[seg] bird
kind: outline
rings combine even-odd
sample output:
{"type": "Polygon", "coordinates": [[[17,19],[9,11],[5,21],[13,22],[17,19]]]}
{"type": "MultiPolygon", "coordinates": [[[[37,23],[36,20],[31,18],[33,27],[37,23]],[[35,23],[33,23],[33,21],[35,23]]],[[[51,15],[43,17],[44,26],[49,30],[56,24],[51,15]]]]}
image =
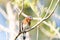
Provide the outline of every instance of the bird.
{"type": "Polygon", "coordinates": [[[30,17],[27,17],[22,21],[23,27],[24,30],[29,28],[29,27],[31,23],[31,19],[33,19],[29,16],[30,17]]]}
{"type": "Polygon", "coordinates": [[[25,32],[25,30],[30,28],[30,26],[32,18],[33,17],[29,16],[24,19],[22,20],[24,21],[19,21],[19,32],[17,36],[16,35],[15,40],[19,37],[20,37],[20,39],[18,40],[30,40],[29,35],[30,37],[29,32],[25,32]],[[22,30],[23,32],[21,35],[22,30]],[[20,35],[21,36],[19,36],[19,35],[20,35]],[[27,37],[28,37],[28,38],[27,39],[27,37]]]}
{"type": "MultiPolygon", "coordinates": [[[[30,28],[32,17],[30,16],[28,17],[26,17],[22,22],[23,27],[23,31],[25,31],[25,30],[30,28]]],[[[23,40],[30,40],[26,38],[29,37],[29,32],[23,32],[23,40]]]]}

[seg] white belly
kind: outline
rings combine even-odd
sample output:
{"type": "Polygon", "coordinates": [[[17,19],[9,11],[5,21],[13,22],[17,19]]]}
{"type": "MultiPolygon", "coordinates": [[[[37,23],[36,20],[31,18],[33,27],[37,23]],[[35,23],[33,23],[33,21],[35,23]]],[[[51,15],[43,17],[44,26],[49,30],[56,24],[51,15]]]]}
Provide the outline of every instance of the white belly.
{"type": "Polygon", "coordinates": [[[23,24],[23,29],[25,30],[29,28],[29,25],[27,24],[23,24]]]}

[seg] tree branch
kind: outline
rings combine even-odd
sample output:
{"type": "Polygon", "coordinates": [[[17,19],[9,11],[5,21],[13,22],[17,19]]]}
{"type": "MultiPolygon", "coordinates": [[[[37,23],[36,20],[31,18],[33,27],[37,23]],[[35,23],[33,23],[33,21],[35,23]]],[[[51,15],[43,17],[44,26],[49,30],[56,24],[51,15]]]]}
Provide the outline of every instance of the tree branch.
{"type": "Polygon", "coordinates": [[[0,8],[0,11],[3,16],[8,20],[8,18],[6,12],[0,8]]]}
{"type": "Polygon", "coordinates": [[[22,0],[22,9],[20,10],[20,14],[19,15],[23,12],[24,6],[24,0],[22,0]]]}
{"type": "Polygon", "coordinates": [[[52,0],[49,6],[49,8],[48,8],[44,17],[45,17],[49,14],[47,13],[50,13],[51,10],[50,9],[51,5],[52,7],[53,0],[52,0]]]}
{"type": "Polygon", "coordinates": [[[6,32],[10,32],[10,30],[9,29],[4,27],[4,26],[0,24],[0,32],[1,30],[6,32]]]}

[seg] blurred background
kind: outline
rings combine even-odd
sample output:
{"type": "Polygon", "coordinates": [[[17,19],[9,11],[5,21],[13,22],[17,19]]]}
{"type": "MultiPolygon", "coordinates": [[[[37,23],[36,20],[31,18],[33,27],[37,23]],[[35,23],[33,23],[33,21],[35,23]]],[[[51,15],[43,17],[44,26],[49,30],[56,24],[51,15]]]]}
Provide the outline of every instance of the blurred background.
{"type": "MultiPolygon", "coordinates": [[[[46,11],[49,7],[49,5],[50,5],[52,0],[24,0],[24,8],[23,12],[28,15],[34,17],[39,17],[36,15],[39,15],[40,18],[43,18],[45,16],[46,12],[46,11]],[[39,13],[40,14],[38,14],[38,13],[39,13]]],[[[56,32],[54,31],[45,24],[43,23],[42,22],[39,26],[39,28],[36,28],[31,31],[29,31],[30,33],[31,40],[38,40],[36,39],[41,40],[60,40],[60,37],[56,35],[58,34],[54,33],[56,32]],[[37,33],[37,31],[38,31],[38,32],[37,33]],[[47,31],[48,31],[48,32],[47,33],[47,31]],[[37,36],[38,36],[38,37],[37,38],[37,36]]],[[[51,25],[53,26],[51,27],[54,27],[57,31],[58,29],[59,34],[60,32],[60,0],[59,3],[58,3],[56,8],[55,9],[53,13],[54,13],[50,18],[46,20],[47,23],[51,25]]],[[[18,5],[21,10],[22,8],[22,0],[0,0],[0,7],[3,11],[4,9],[4,11],[7,15],[6,7],[7,2],[10,1],[11,1],[12,4],[16,4],[18,5]]],[[[4,16],[5,14],[2,15],[3,12],[0,10],[0,25],[3,25],[5,29],[6,28],[9,28],[9,22],[4,16]]],[[[9,40],[9,33],[5,31],[1,30],[1,27],[0,30],[0,40],[9,40]]],[[[31,23],[31,27],[37,23],[37,20],[32,20],[31,23]]],[[[55,3],[59,0],[53,0],[53,4],[50,9],[53,10],[55,3]]],[[[21,15],[20,18],[22,20],[25,18],[21,15]]],[[[11,5],[11,7],[12,6],[14,5],[11,5]]],[[[15,11],[14,10],[14,12],[15,12],[15,11]]],[[[17,13],[16,14],[17,16],[17,13]]],[[[8,17],[9,16],[7,16],[7,17],[8,17]]],[[[17,19],[17,18],[16,17],[16,19],[17,19]]],[[[16,29],[17,29],[17,28],[16,27],[16,29]]]]}

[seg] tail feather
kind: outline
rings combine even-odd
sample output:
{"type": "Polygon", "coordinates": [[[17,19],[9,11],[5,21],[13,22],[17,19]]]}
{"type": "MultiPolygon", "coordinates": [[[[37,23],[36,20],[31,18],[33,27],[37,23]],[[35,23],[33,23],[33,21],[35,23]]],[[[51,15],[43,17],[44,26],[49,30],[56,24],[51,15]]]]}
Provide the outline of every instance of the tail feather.
{"type": "Polygon", "coordinates": [[[26,38],[26,33],[23,33],[23,40],[27,39],[26,38]]]}

